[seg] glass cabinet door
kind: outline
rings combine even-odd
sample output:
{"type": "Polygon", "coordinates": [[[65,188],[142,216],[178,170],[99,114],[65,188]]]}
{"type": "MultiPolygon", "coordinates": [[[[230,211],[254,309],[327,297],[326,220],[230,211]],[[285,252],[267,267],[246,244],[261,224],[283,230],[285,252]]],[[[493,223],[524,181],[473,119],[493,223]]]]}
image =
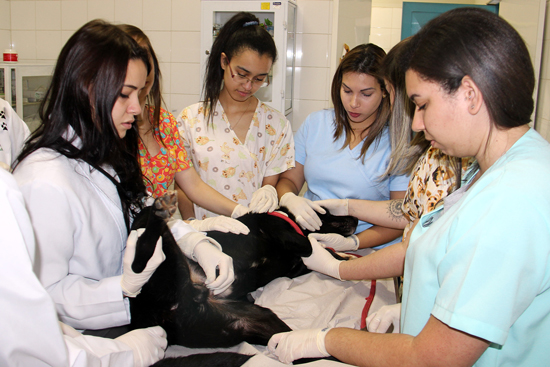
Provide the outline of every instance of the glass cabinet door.
{"type": "Polygon", "coordinates": [[[0,98],[6,100],[5,94],[5,90],[4,77],[5,70],[4,68],[0,68],[0,98]]]}
{"type": "Polygon", "coordinates": [[[286,57],[287,59],[285,76],[286,80],[285,87],[285,114],[288,114],[292,109],[293,94],[294,88],[295,59],[296,39],[296,7],[292,4],[289,3],[287,21],[287,38],[286,57]]]}
{"type": "Polygon", "coordinates": [[[2,98],[12,105],[13,108],[22,120],[28,125],[30,130],[33,131],[40,125],[39,110],[40,104],[45,97],[46,92],[51,82],[51,77],[53,69],[53,65],[39,64],[18,64],[11,65],[0,64],[0,98],[2,98]]]}
{"type": "Polygon", "coordinates": [[[48,87],[51,81],[51,75],[38,75],[36,76],[22,76],[22,104],[23,108],[21,117],[27,124],[32,132],[39,126],[40,122],[39,111],[39,107],[45,96],[48,87]]]}
{"type": "Polygon", "coordinates": [[[0,98],[5,100],[12,105],[13,109],[16,110],[16,103],[17,99],[16,92],[16,74],[15,69],[5,64],[0,66],[0,98]]]}

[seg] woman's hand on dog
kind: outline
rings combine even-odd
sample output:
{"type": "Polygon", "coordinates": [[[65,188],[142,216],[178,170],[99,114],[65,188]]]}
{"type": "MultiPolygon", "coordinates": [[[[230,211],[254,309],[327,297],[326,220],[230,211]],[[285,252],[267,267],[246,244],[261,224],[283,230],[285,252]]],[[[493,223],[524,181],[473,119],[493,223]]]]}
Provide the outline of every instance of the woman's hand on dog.
{"type": "Polygon", "coordinates": [[[248,234],[250,231],[246,225],[239,221],[235,219],[224,216],[219,216],[217,217],[213,217],[202,220],[191,220],[189,223],[192,227],[199,231],[207,232],[208,231],[218,231],[226,233],[230,232],[236,234],[248,234]]]}
{"type": "Polygon", "coordinates": [[[346,237],[339,234],[331,233],[311,233],[309,236],[314,238],[318,241],[320,245],[326,248],[330,248],[338,252],[349,251],[356,251],[359,247],[360,242],[357,236],[353,235],[346,237]]]}
{"type": "Polygon", "coordinates": [[[197,262],[203,270],[206,276],[205,285],[216,295],[225,291],[234,282],[234,276],[233,261],[231,257],[222,252],[222,248],[220,244],[212,238],[208,237],[202,232],[191,232],[186,234],[177,241],[178,246],[187,257],[197,262]],[[217,271],[220,273],[216,276],[217,271]]]}
{"type": "Polygon", "coordinates": [[[332,215],[336,215],[340,216],[349,215],[349,199],[327,199],[325,200],[321,200],[315,201],[316,204],[321,206],[329,211],[332,215]]]}
{"type": "Polygon", "coordinates": [[[221,251],[221,246],[212,238],[206,237],[206,239],[198,243],[194,250],[194,256],[201,267],[204,270],[206,277],[205,285],[216,295],[222,293],[230,287],[234,280],[234,271],[232,258],[221,251]],[[219,274],[217,277],[216,275],[218,269],[219,274]],[[216,244],[219,248],[215,246],[216,244]]]}
{"type": "Polygon", "coordinates": [[[322,246],[318,242],[311,234],[308,237],[312,247],[312,252],[311,256],[307,257],[302,257],[302,260],[308,269],[322,273],[328,275],[337,279],[341,280],[339,269],[341,261],[336,259],[322,246]]]}
{"type": "Polygon", "coordinates": [[[250,212],[259,213],[271,212],[278,208],[279,203],[276,189],[271,185],[265,185],[253,193],[251,201],[249,205],[250,212]]]}
{"type": "Polygon", "coordinates": [[[152,257],[149,259],[145,268],[141,273],[135,273],[132,269],[132,264],[134,261],[137,243],[139,236],[145,231],[143,228],[131,231],[128,238],[125,253],[123,259],[123,274],[121,278],[121,287],[124,294],[129,297],[136,297],[140,292],[142,287],[149,279],[157,268],[166,258],[162,248],[162,237],[159,237],[152,257]]]}
{"type": "Polygon", "coordinates": [[[133,330],[115,339],[116,340],[123,343],[132,349],[134,356],[134,367],[145,367],[155,363],[164,357],[166,346],[167,348],[167,335],[164,329],[159,326],[149,327],[149,328],[133,330]]]}
{"type": "Polygon", "coordinates": [[[280,198],[280,205],[286,207],[295,217],[295,221],[304,229],[311,231],[319,230],[322,224],[317,212],[323,214],[327,211],[316,203],[310,200],[300,196],[298,196],[291,192],[287,192],[280,198]]]}

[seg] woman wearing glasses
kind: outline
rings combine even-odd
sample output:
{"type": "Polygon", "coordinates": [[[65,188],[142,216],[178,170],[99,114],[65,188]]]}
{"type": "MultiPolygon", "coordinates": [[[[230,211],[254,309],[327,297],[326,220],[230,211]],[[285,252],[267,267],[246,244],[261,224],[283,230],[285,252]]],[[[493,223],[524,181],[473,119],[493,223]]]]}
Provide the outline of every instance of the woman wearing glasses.
{"type": "MultiPolygon", "coordinates": [[[[291,126],[285,115],[258,100],[253,94],[269,83],[268,74],[277,57],[276,46],[270,34],[259,25],[258,18],[251,13],[241,12],[232,17],[221,29],[212,46],[206,69],[203,92],[203,101],[185,108],[178,117],[178,127],[186,147],[201,178],[219,192],[236,203],[249,207],[252,212],[272,211],[279,205],[275,186],[281,173],[294,166],[294,147],[291,126]]],[[[194,202],[195,217],[202,219],[216,215],[194,202]]]]}

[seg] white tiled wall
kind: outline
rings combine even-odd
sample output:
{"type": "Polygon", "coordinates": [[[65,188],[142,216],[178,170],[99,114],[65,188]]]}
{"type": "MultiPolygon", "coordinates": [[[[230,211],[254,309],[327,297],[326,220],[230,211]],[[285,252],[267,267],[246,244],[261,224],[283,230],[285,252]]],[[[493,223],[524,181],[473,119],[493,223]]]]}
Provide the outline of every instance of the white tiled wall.
{"type": "MultiPolygon", "coordinates": [[[[20,61],[45,61],[54,62],[62,47],[71,34],[89,20],[100,18],[117,23],[130,23],[143,29],[150,39],[159,59],[163,78],[163,93],[168,109],[176,113],[185,107],[199,100],[200,38],[200,0],[0,0],[0,50],[10,47],[11,42],[18,53],[20,61]]],[[[297,50],[294,112],[291,121],[295,131],[309,113],[329,106],[331,77],[330,72],[333,0],[299,0],[297,23],[297,50]]]]}
{"type": "Polygon", "coordinates": [[[371,27],[370,42],[376,44],[382,48],[387,52],[396,44],[400,41],[401,37],[402,7],[373,7],[371,15],[371,27]]]}
{"type": "Polygon", "coordinates": [[[20,61],[36,60],[53,62],[67,39],[80,27],[89,20],[100,18],[117,23],[130,23],[143,29],[150,38],[160,61],[164,79],[163,88],[165,101],[169,110],[177,112],[187,105],[196,102],[199,98],[199,82],[198,78],[200,30],[200,0],[39,0],[35,1],[25,0],[0,0],[0,7],[2,18],[0,29],[0,48],[7,48],[11,42],[18,52],[20,61]]]}
{"type": "Polygon", "coordinates": [[[333,1],[302,0],[298,2],[296,49],[295,97],[292,119],[293,130],[295,131],[310,113],[324,108],[328,108],[330,104],[330,86],[332,78],[330,74],[330,63],[331,57],[333,1]]]}

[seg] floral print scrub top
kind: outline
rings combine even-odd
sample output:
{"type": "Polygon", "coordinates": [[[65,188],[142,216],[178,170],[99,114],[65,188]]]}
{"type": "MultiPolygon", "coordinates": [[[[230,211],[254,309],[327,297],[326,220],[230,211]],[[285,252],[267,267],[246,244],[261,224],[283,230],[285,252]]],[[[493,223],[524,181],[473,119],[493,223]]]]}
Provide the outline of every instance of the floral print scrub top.
{"type": "MultiPolygon", "coordinates": [[[[249,206],[252,195],[262,184],[263,178],[281,173],[295,166],[294,156],[295,156],[293,135],[290,123],[283,114],[261,102],[257,106],[245,140],[241,142],[231,128],[222,106],[218,101],[214,114],[213,124],[207,126],[202,102],[186,107],[177,118],[178,128],[187,149],[200,176],[205,182],[228,198],[244,206],[249,206]]],[[[218,215],[195,205],[195,216],[199,219],[218,215]]]]}
{"type": "MultiPolygon", "coordinates": [[[[139,152],[139,162],[143,173],[146,178],[145,183],[148,191],[156,198],[164,194],[173,182],[176,173],[187,169],[193,165],[188,157],[177,128],[177,122],[171,113],[161,108],[159,124],[158,128],[155,128],[154,135],[160,147],[160,151],[156,156],[152,157],[140,139],[138,144],[139,152]]],[[[149,109],[150,119],[153,119],[154,108],[145,107],[149,109]]]]}
{"type": "MultiPolygon", "coordinates": [[[[456,189],[456,182],[457,178],[452,169],[452,158],[442,152],[438,148],[430,147],[420,158],[411,176],[407,192],[403,202],[402,210],[409,221],[404,231],[403,238],[405,238],[413,222],[424,214],[432,211],[440,201],[451,193],[456,189]]],[[[462,176],[466,172],[471,165],[475,162],[475,158],[462,158],[462,176]]]]}

